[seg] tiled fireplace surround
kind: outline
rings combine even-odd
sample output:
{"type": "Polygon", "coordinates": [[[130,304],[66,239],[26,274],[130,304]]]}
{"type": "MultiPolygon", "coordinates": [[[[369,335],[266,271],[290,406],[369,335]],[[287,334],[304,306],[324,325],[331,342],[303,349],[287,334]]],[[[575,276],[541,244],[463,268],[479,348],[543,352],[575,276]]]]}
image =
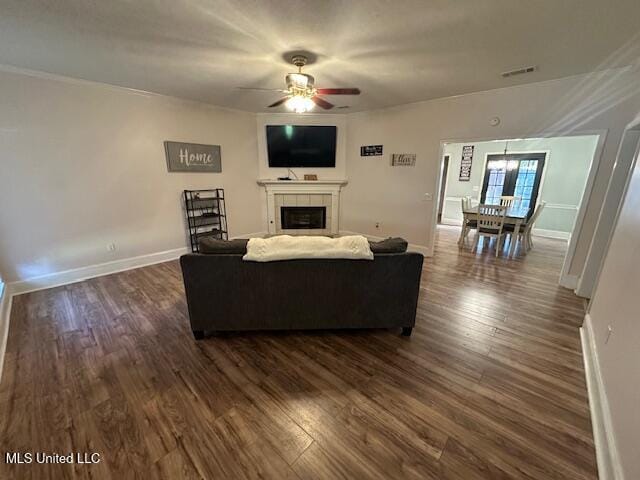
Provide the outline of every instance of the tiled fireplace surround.
{"type": "Polygon", "coordinates": [[[311,181],[292,181],[258,180],[259,184],[265,187],[267,196],[267,210],[269,234],[309,235],[338,234],[339,230],[339,205],[341,188],[348,182],[339,180],[311,181]],[[281,229],[281,210],[282,206],[318,206],[326,208],[326,229],[281,229]]]}

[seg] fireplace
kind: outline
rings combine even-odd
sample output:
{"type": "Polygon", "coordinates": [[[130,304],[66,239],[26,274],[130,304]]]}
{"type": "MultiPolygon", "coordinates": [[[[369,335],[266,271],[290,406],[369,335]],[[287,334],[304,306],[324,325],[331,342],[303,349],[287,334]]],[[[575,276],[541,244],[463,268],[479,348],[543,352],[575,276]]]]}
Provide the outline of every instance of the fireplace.
{"type": "Polygon", "coordinates": [[[283,230],[290,229],[326,229],[326,207],[322,206],[281,206],[281,227],[283,230]]]}

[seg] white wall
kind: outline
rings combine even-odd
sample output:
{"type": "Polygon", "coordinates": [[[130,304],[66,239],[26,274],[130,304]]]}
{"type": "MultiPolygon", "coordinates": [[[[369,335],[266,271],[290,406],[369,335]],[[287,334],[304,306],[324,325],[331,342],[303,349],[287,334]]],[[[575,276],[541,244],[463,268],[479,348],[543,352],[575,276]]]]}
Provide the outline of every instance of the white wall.
{"type": "MultiPolygon", "coordinates": [[[[536,223],[537,230],[566,239],[573,228],[593,157],[596,150],[598,136],[585,136],[559,137],[519,140],[509,140],[507,148],[509,153],[530,152],[545,152],[546,158],[538,201],[548,203],[536,223]]],[[[446,193],[442,219],[443,223],[459,224],[462,220],[461,209],[461,198],[468,195],[479,202],[484,178],[484,168],[487,155],[504,153],[505,142],[488,141],[484,142],[450,143],[445,145],[444,154],[450,155],[450,166],[447,178],[446,193]],[[463,145],[474,145],[474,150],[470,181],[459,181],[459,174],[463,145]]]]}
{"type": "Polygon", "coordinates": [[[640,72],[627,69],[606,72],[413,104],[381,110],[348,115],[347,172],[350,182],[344,193],[343,218],[342,228],[372,235],[402,235],[411,243],[431,247],[433,218],[437,192],[441,141],[486,140],[494,138],[525,138],[549,136],[549,132],[560,133],[609,129],[598,174],[593,189],[593,193],[578,241],[570,272],[579,274],[582,270],[623,129],[640,107],[640,72]],[[417,153],[416,167],[390,167],[390,153],[417,153]],[[359,157],[360,145],[384,144],[385,157],[359,157]],[[490,126],[489,119],[499,116],[502,122],[496,127],[490,126]],[[433,193],[433,200],[426,200],[425,193],[433,193]],[[375,229],[375,222],[380,222],[381,228],[375,229]]]}
{"type": "Polygon", "coordinates": [[[261,192],[255,181],[258,175],[255,115],[149,94],[87,82],[30,76],[0,71],[0,274],[7,281],[21,280],[45,274],[187,246],[180,196],[182,189],[220,187],[225,188],[230,235],[253,233],[264,229],[259,207],[261,192]],[[222,174],[167,173],[163,142],[169,140],[222,145],[222,174]],[[116,243],[116,252],[107,251],[106,244],[116,243]]]}
{"type": "Polygon", "coordinates": [[[605,414],[610,416],[610,428],[614,443],[611,447],[617,447],[617,457],[614,450],[614,466],[617,459],[627,480],[640,478],[640,459],[639,455],[640,435],[640,318],[638,296],[640,281],[640,163],[636,160],[636,164],[600,276],[589,308],[590,322],[595,350],[594,356],[600,372],[605,395],[609,409],[605,414]],[[613,330],[607,343],[609,325],[613,330]]]}

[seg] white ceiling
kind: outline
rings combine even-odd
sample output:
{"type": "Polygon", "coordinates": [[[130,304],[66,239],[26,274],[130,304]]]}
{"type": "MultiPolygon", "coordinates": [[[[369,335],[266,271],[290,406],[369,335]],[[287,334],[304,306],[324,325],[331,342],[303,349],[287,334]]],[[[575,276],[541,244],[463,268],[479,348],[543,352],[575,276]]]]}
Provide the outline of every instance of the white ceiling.
{"type": "Polygon", "coordinates": [[[285,74],[291,70],[282,58],[284,52],[301,49],[317,53],[318,61],[304,71],[316,76],[317,87],[361,87],[361,97],[329,97],[337,105],[347,105],[351,108],[332,112],[358,111],[562,77],[636,62],[640,0],[631,0],[227,0],[0,0],[0,63],[25,68],[128,87],[257,112],[280,97],[278,93],[245,91],[235,87],[283,88],[285,74]],[[538,72],[503,80],[500,72],[527,65],[539,65],[538,72]]]}

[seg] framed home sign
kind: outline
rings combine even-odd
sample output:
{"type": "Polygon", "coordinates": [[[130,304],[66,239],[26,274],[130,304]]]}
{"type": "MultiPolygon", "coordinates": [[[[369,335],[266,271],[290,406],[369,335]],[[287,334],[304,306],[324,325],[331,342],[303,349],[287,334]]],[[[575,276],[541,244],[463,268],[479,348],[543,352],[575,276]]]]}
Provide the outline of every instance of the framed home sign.
{"type": "Polygon", "coordinates": [[[369,145],[367,146],[361,146],[360,151],[360,156],[379,156],[383,155],[383,145],[369,145]]]}
{"type": "Polygon", "coordinates": [[[463,146],[462,153],[462,157],[460,167],[459,177],[459,181],[470,181],[472,163],[474,147],[472,144],[467,146],[463,146]]]}
{"type": "Polygon", "coordinates": [[[416,160],[416,153],[402,153],[400,154],[392,154],[391,159],[391,166],[407,166],[411,167],[415,166],[416,160]]]}
{"type": "Polygon", "coordinates": [[[169,172],[219,173],[222,171],[221,164],[221,147],[218,145],[210,145],[164,141],[167,166],[169,172]]]}

